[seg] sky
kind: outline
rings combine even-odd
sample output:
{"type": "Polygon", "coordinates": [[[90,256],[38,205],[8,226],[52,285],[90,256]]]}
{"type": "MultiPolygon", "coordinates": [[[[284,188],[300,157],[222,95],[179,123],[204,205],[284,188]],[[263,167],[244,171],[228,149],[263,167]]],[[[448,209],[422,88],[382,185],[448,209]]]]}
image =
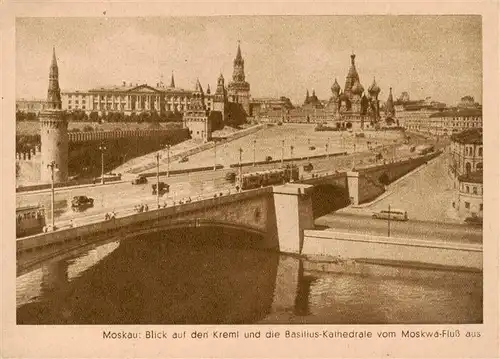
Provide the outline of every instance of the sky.
{"type": "Polygon", "coordinates": [[[326,100],[332,96],[330,88],[336,78],[343,89],[349,67],[351,53],[356,53],[356,65],[362,84],[366,90],[375,78],[381,90],[379,98],[385,101],[392,86],[395,98],[405,91],[415,100],[428,97],[454,106],[464,95],[470,95],[482,104],[482,33],[480,16],[442,15],[438,16],[230,16],[198,17],[86,18],[18,18],[16,24],[16,98],[45,98],[48,85],[48,76],[53,47],[55,47],[59,68],[59,79],[62,90],[85,90],[102,85],[119,85],[123,81],[154,85],[162,79],[168,85],[173,71],[177,88],[194,89],[197,77],[205,88],[209,85],[215,91],[218,75],[222,73],[227,83],[231,80],[234,59],[239,40],[245,64],[246,79],[250,84],[252,97],[288,97],[296,104],[302,104],[307,89],[314,90],[319,98],[326,100]]]}

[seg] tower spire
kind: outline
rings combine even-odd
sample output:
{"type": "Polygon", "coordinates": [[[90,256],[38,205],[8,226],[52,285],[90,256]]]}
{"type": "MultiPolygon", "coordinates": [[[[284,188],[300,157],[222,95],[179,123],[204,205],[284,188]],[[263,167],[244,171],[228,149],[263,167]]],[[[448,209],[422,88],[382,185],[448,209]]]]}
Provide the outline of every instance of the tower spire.
{"type": "Polygon", "coordinates": [[[170,86],[171,88],[175,88],[175,84],[173,71],[172,70],[171,78],[171,82],[170,86]]]}
{"type": "Polygon", "coordinates": [[[58,72],[58,68],[56,56],[55,51],[55,47],[53,47],[53,54],[49,74],[49,83],[47,95],[47,107],[50,109],[61,109],[62,105],[61,101],[61,97],[58,78],[59,73],[58,72]]]}

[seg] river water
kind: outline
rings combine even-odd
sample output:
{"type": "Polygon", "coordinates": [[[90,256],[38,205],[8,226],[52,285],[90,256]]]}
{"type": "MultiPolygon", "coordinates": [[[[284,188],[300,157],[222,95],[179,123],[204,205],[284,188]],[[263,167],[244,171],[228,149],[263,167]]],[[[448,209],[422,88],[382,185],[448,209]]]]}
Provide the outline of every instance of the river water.
{"type": "Polygon", "coordinates": [[[66,257],[57,258],[17,277],[17,324],[183,324],[322,323],[326,324],[457,323],[482,323],[482,273],[448,271],[385,266],[349,262],[331,266],[324,270],[314,262],[258,249],[259,237],[217,228],[198,228],[167,233],[157,233],[120,241],[108,241],[85,248],[66,257]]]}

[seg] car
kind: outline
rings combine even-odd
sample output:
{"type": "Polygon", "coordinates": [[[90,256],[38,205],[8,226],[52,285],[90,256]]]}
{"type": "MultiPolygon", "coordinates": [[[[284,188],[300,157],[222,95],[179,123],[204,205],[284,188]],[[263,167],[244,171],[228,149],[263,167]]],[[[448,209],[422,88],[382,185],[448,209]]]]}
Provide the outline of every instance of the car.
{"type": "Polygon", "coordinates": [[[189,158],[188,157],[184,157],[179,160],[180,163],[184,163],[189,161],[189,158]]]}
{"type": "Polygon", "coordinates": [[[309,149],[310,150],[312,151],[316,149],[316,147],[314,146],[310,146],[309,149]]]}
{"type": "MultiPolygon", "coordinates": [[[[169,191],[169,185],[163,182],[159,182],[159,194],[168,193],[169,191]]],[[[152,185],[152,194],[155,195],[157,194],[157,184],[155,183],[153,184],[152,185]]]]}
{"type": "Polygon", "coordinates": [[[137,177],[133,179],[131,183],[134,185],[140,184],[144,184],[148,182],[147,177],[143,175],[138,175],[137,177]]]}
{"type": "Polygon", "coordinates": [[[234,182],[236,179],[236,173],[234,172],[228,172],[227,174],[226,172],[225,178],[227,181],[234,182]]]}
{"type": "Polygon", "coordinates": [[[305,165],[304,164],[303,169],[304,171],[309,172],[313,170],[314,166],[313,167],[312,163],[309,163],[305,165]]]}
{"type": "Polygon", "coordinates": [[[408,215],[406,211],[399,209],[391,208],[389,213],[389,210],[383,210],[376,212],[372,214],[372,218],[377,219],[383,219],[387,220],[392,219],[390,220],[407,221],[408,219],[408,215]]]}
{"type": "Polygon", "coordinates": [[[86,196],[74,196],[71,202],[71,206],[74,207],[88,207],[93,206],[94,202],[94,200],[93,199],[86,196]]]}
{"type": "Polygon", "coordinates": [[[266,162],[269,162],[273,160],[274,159],[270,156],[266,156],[265,159],[266,162]]]}
{"type": "Polygon", "coordinates": [[[467,224],[474,225],[481,225],[482,227],[483,221],[482,217],[473,216],[472,217],[468,217],[463,221],[467,224]]]}

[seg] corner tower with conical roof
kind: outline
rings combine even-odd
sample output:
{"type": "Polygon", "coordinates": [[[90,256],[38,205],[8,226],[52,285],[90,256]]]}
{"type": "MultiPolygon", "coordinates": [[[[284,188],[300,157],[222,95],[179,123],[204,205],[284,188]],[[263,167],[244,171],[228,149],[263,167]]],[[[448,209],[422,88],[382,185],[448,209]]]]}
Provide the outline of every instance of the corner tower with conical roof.
{"type": "Polygon", "coordinates": [[[250,87],[249,83],[245,81],[244,62],[241,52],[240,43],[238,42],[237,54],[233,62],[233,72],[232,81],[228,84],[228,89],[229,101],[241,104],[247,115],[250,115],[250,87]]]}
{"type": "Polygon", "coordinates": [[[56,56],[54,47],[49,73],[49,84],[47,94],[47,108],[40,113],[41,158],[41,181],[47,183],[51,182],[52,174],[52,169],[48,166],[54,163],[54,183],[66,182],[68,178],[68,124],[66,119],[65,112],[61,110],[62,104],[59,83],[59,74],[56,56]]]}

